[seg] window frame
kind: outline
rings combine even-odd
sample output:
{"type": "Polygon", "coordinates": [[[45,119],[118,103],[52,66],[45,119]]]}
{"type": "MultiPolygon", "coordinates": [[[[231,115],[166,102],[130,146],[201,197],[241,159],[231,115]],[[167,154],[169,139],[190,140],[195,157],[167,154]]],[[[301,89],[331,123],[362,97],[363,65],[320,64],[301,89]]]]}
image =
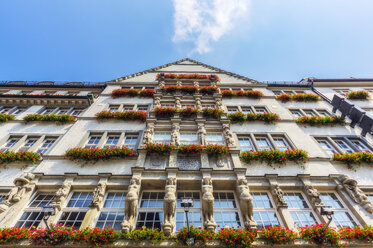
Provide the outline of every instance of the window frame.
{"type": "MultiPolygon", "coordinates": [[[[218,193],[232,193],[234,197],[235,205],[236,203],[236,208],[217,208],[215,207],[215,203],[216,199],[214,194],[214,198],[214,220],[217,225],[216,229],[219,230],[218,225],[219,225],[217,220],[216,219],[215,213],[218,210],[223,213],[226,212],[234,212],[238,214],[238,216],[240,224],[239,228],[243,228],[244,226],[244,222],[242,216],[240,207],[237,196],[235,191],[231,190],[215,190],[214,189],[213,194],[218,193]]],[[[220,229],[225,227],[221,225],[220,229]]],[[[238,228],[236,227],[235,227],[233,228],[238,228]]],[[[201,197],[202,199],[202,194],[201,197]]],[[[223,222],[224,224],[224,219],[223,222]]]]}
{"type": "MultiPolygon", "coordinates": [[[[283,226],[283,222],[281,217],[277,209],[276,205],[274,201],[271,193],[267,191],[261,190],[257,190],[259,191],[252,191],[251,194],[253,198],[253,213],[258,212],[262,213],[263,212],[274,212],[277,218],[277,220],[279,224],[279,226],[283,226]],[[265,194],[268,196],[270,204],[272,205],[272,208],[255,208],[255,204],[254,197],[253,197],[256,193],[261,194],[265,194]]],[[[258,222],[257,219],[256,221],[258,222]]]]}
{"type": "MultiPolygon", "coordinates": [[[[96,216],[96,217],[93,222],[94,222],[94,226],[97,227],[97,225],[100,220],[100,216],[102,212],[116,212],[116,213],[120,212],[124,214],[123,216],[123,220],[120,222],[122,223],[125,217],[125,211],[124,213],[125,207],[125,200],[127,196],[128,191],[118,190],[107,190],[105,193],[103,200],[100,207],[100,212],[99,210],[96,216]],[[109,194],[111,193],[122,193],[125,195],[124,198],[124,203],[123,208],[105,208],[105,204],[109,194]]],[[[108,222],[107,218],[103,223],[105,224],[108,222]]],[[[106,225],[103,226],[106,227],[106,225]]],[[[117,221],[116,219],[115,221],[117,221]]]]}
{"type": "MultiPolygon", "coordinates": [[[[159,190],[143,190],[141,193],[141,198],[140,196],[139,201],[137,209],[137,214],[135,219],[134,226],[137,228],[138,223],[140,215],[140,213],[144,213],[143,212],[147,213],[151,212],[156,213],[161,213],[160,225],[160,229],[162,228],[164,220],[164,198],[162,198],[162,208],[151,208],[145,207],[147,208],[142,208],[141,205],[143,198],[143,194],[146,193],[157,193],[157,194],[161,193],[165,194],[165,191],[159,190]]],[[[154,228],[155,221],[155,217],[153,220],[153,227],[151,228],[154,228]]],[[[145,224],[146,220],[145,222],[144,220],[144,226],[145,224]]]]}

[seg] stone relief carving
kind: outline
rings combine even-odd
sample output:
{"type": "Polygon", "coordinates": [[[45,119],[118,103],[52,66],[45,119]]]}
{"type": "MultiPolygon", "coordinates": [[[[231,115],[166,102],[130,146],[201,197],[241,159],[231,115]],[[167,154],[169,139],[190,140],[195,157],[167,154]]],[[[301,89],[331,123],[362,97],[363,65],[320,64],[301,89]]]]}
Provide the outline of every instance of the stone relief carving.
{"type": "Polygon", "coordinates": [[[157,107],[161,107],[161,98],[159,97],[155,97],[154,100],[154,106],[157,107]]]}
{"type": "Polygon", "coordinates": [[[197,97],[198,98],[195,98],[197,109],[202,110],[202,107],[201,98],[197,97]]]}
{"type": "Polygon", "coordinates": [[[195,81],[193,82],[194,86],[200,87],[199,86],[199,82],[197,81],[195,81]]]}
{"type": "Polygon", "coordinates": [[[175,106],[177,109],[181,109],[182,108],[181,101],[180,97],[175,97],[175,106]]]}
{"type": "Polygon", "coordinates": [[[353,179],[346,175],[343,175],[338,178],[341,183],[340,189],[341,188],[342,188],[346,190],[346,191],[354,202],[359,204],[368,212],[372,214],[373,214],[373,204],[368,198],[364,192],[358,187],[357,182],[357,181],[353,179]]]}
{"type": "Polygon", "coordinates": [[[230,130],[229,124],[224,124],[222,125],[223,129],[223,132],[228,146],[235,146],[235,142],[233,136],[233,135],[230,130]]]}
{"type": "Polygon", "coordinates": [[[130,184],[128,187],[128,192],[125,201],[125,217],[123,222],[122,223],[122,231],[127,232],[128,232],[133,229],[138,206],[139,194],[141,185],[141,181],[140,177],[133,177],[130,182],[130,184]]]}
{"type": "Polygon", "coordinates": [[[253,229],[257,227],[257,224],[253,216],[253,199],[250,193],[247,180],[243,178],[237,180],[237,194],[239,198],[240,207],[241,209],[242,215],[244,219],[244,224],[246,228],[248,228],[253,229]]]}
{"type": "Polygon", "coordinates": [[[173,123],[172,126],[171,140],[171,144],[176,145],[174,146],[179,146],[179,135],[180,127],[178,123],[173,123]]]}
{"type": "Polygon", "coordinates": [[[206,130],[203,123],[198,123],[198,134],[201,146],[202,145],[206,145],[206,130]]]}
{"type": "Polygon", "coordinates": [[[178,86],[182,86],[182,82],[181,81],[177,81],[176,84],[178,86]]]}
{"type": "Polygon", "coordinates": [[[66,199],[70,191],[71,187],[71,182],[67,182],[65,181],[62,185],[56,192],[55,197],[51,205],[52,206],[56,207],[59,210],[61,210],[62,205],[66,199]]]}
{"type": "Polygon", "coordinates": [[[143,140],[144,144],[151,143],[153,138],[154,130],[154,123],[149,123],[147,124],[147,128],[144,132],[144,136],[143,140]]]}
{"type": "Polygon", "coordinates": [[[164,209],[164,218],[163,229],[165,233],[165,235],[169,236],[172,232],[174,228],[174,224],[176,204],[176,182],[177,182],[175,177],[171,177],[167,179],[165,188],[164,209]]]}
{"type": "Polygon", "coordinates": [[[278,184],[275,184],[271,186],[273,195],[274,195],[274,198],[278,207],[286,207],[288,206],[284,198],[284,193],[282,189],[280,188],[278,184]]]}
{"type": "Polygon", "coordinates": [[[311,204],[316,207],[323,206],[323,204],[320,197],[320,193],[310,184],[305,184],[304,189],[307,195],[311,201],[311,204]]]}
{"type": "Polygon", "coordinates": [[[222,109],[223,103],[222,105],[222,100],[219,96],[219,98],[216,98],[216,104],[217,108],[222,109]]]}
{"type": "Polygon", "coordinates": [[[198,170],[200,167],[201,169],[201,161],[200,156],[178,156],[177,159],[177,167],[181,170],[198,170]]]}
{"type": "Polygon", "coordinates": [[[105,190],[107,185],[106,183],[100,182],[97,186],[94,191],[94,193],[92,201],[89,206],[90,207],[94,207],[98,209],[99,210],[101,206],[105,194],[105,190]]]}
{"type": "Polygon", "coordinates": [[[202,180],[202,210],[204,222],[204,226],[206,230],[214,231],[216,227],[216,224],[213,217],[214,207],[214,201],[213,190],[212,181],[211,177],[207,176],[209,177],[204,177],[202,180]]]}
{"type": "Polygon", "coordinates": [[[165,81],[160,81],[159,86],[160,87],[164,87],[165,85],[165,81]]]}

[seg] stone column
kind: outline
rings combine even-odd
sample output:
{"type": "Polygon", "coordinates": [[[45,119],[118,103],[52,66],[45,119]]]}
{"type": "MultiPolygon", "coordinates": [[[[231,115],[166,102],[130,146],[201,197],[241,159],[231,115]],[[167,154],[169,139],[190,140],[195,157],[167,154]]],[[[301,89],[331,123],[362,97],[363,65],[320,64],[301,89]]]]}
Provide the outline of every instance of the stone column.
{"type": "Polygon", "coordinates": [[[164,232],[166,236],[168,236],[173,232],[175,223],[175,217],[176,203],[177,195],[176,197],[177,180],[175,176],[172,176],[168,175],[165,188],[164,207],[164,216],[163,225],[162,227],[164,232]]]}
{"type": "Polygon", "coordinates": [[[125,215],[124,220],[121,225],[122,227],[122,231],[124,232],[128,232],[132,230],[133,230],[137,213],[138,204],[141,185],[141,174],[139,175],[133,175],[133,176],[128,187],[127,195],[125,201],[125,215]]]}
{"type": "Polygon", "coordinates": [[[216,225],[215,221],[214,220],[214,201],[213,190],[212,179],[210,175],[204,175],[202,179],[202,206],[203,222],[204,228],[210,231],[215,231],[216,225]]]}

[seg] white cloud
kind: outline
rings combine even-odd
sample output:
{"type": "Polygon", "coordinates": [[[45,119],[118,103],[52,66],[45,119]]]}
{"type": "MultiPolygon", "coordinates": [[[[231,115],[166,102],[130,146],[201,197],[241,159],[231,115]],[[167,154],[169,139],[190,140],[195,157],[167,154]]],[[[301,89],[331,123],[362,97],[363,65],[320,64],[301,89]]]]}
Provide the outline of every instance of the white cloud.
{"type": "Polygon", "coordinates": [[[248,15],[250,0],[173,0],[175,12],[174,13],[174,31],[173,42],[193,42],[195,46],[194,52],[195,51],[201,54],[209,52],[211,49],[211,43],[217,41],[235,27],[239,22],[248,15]]]}

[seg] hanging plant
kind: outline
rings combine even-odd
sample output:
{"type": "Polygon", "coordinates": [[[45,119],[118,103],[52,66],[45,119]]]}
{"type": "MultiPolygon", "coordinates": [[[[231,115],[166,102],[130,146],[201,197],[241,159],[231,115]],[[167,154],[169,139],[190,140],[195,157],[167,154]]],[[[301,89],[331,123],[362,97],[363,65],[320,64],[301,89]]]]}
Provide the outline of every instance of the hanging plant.
{"type": "Polygon", "coordinates": [[[365,100],[369,98],[370,96],[369,92],[365,90],[361,90],[359,91],[352,91],[345,94],[345,96],[347,99],[356,100],[365,100]]]}
{"type": "Polygon", "coordinates": [[[278,164],[279,166],[280,167],[285,164],[289,161],[291,161],[301,165],[306,162],[309,158],[308,154],[306,151],[298,149],[294,149],[292,150],[281,151],[279,150],[268,150],[252,151],[248,151],[242,152],[240,156],[241,160],[245,162],[246,163],[250,163],[254,161],[266,162],[269,166],[273,167],[273,164],[278,164]]]}
{"type": "Polygon", "coordinates": [[[248,113],[246,117],[246,120],[249,121],[264,121],[266,123],[274,123],[274,122],[279,120],[280,119],[278,114],[272,113],[248,113]]]}
{"type": "Polygon", "coordinates": [[[284,93],[276,97],[277,100],[279,100],[284,103],[291,101],[304,102],[315,102],[320,100],[320,98],[318,95],[310,93],[306,93],[288,94],[284,93]]]}
{"type": "Polygon", "coordinates": [[[8,122],[8,121],[16,119],[14,118],[16,117],[12,115],[7,113],[0,113],[0,123],[8,122]]]}
{"type": "Polygon", "coordinates": [[[221,109],[217,108],[205,108],[201,111],[203,111],[203,116],[207,118],[211,118],[220,119],[220,118],[223,113],[223,111],[221,109]]]}
{"type": "Polygon", "coordinates": [[[256,90],[247,90],[244,95],[248,97],[248,98],[252,98],[257,99],[261,98],[265,95],[260,91],[256,90]]]}
{"type": "Polygon", "coordinates": [[[138,121],[145,122],[145,121],[147,117],[147,113],[143,111],[134,111],[116,112],[106,111],[102,111],[97,113],[96,112],[96,117],[98,120],[115,119],[129,121],[138,121]]]}
{"type": "Polygon", "coordinates": [[[134,97],[139,95],[139,90],[135,89],[117,89],[112,91],[111,96],[114,98],[123,96],[134,97]]]}
{"type": "Polygon", "coordinates": [[[228,118],[234,123],[242,123],[246,121],[246,114],[245,114],[242,112],[236,112],[234,113],[228,114],[228,118]]]}
{"type": "Polygon", "coordinates": [[[70,149],[65,152],[65,157],[70,160],[74,161],[95,162],[99,161],[100,160],[106,160],[122,158],[135,157],[136,153],[133,149],[126,147],[116,147],[112,148],[74,148],[70,149]]]}
{"type": "Polygon", "coordinates": [[[373,239],[373,227],[371,226],[361,226],[357,225],[359,226],[349,227],[343,227],[338,231],[342,239],[350,241],[358,240],[365,241],[372,241],[373,239]]]}
{"type": "Polygon", "coordinates": [[[152,110],[155,112],[157,118],[170,118],[174,116],[174,114],[178,112],[179,111],[175,108],[169,107],[157,107],[152,110]]]}
{"type": "Polygon", "coordinates": [[[334,229],[330,227],[327,227],[325,231],[324,228],[326,224],[326,223],[322,223],[324,224],[315,224],[310,226],[300,227],[299,230],[299,236],[304,239],[307,240],[312,243],[323,246],[328,245],[340,247],[340,236],[338,232],[334,229]]]}
{"type": "Polygon", "coordinates": [[[146,149],[148,153],[156,153],[162,155],[166,155],[171,153],[171,151],[176,149],[176,147],[175,146],[171,144],[155,143],[148,143],[145,145],[145,149],[146,149]]]}
{"type": "Polygon", "coordinates": [[[183,93],[188,94],[193,94],[197,92],[198,92],[198,87],[196,86],[190,86],[186,85],[184,86],[180,86],[179,90],[183,93]]]}
{"type": "Polygon", "coordinates": [[[176,85],[171,85],[167,86],[163,86],[159,88],[159,90],[165,93],[168,93],[173,94],[178,91],[180,87],[176,85]]]}
{"type": "Polygon", "coordinates": [[[222,93],[222,97],[226,98],[230,98],[236,95],[234,91],[232,90],[224,90],[220,93],[222,93]]]}
{"type": "Polygon", "coordinates": [[[369,165],[373,165],[373,154],[370,152],[355,152],[353,153],[334,153],[332,159],[332,160],[344,163],[346,164],[348,169],[355,170],[355,172],[357,168],[361,166],[361,163],[365,163],[369,165]]]}
{"type": "Polygon", "coordinates": [[[67,114],[57,114],[51,113],[53,114],[30,114],[24,117],[23,119],[26,124],[33,121],[53,122],[57,122],[63,124],[76,121],[77,118],[74,116],[67,114]]]}
{"type": "Polygon", "coordinates": [[[221,241],[226,247],[243,248],[251,248],[253,243],[257,240],[257,230],[251,231],[248,229],[237,229],[233,228],[229,227],[231,228],[224,228],[220,229],[216,235],[216,239],[221,241]]]}
{"type": "Polygon", "coordinates": [[[180,114],[183,118],[192,118],[190,117],[195,116],[202,111],[198,110],[200,109],[189,107],[187,107],[187,108],[179,110],[180,114]]]}
{"type": "Polygon", "coordinates": [[[279,226],[274,226],[270,227],[264,227],[266,228],[259,230],[260,238],[264,239],[266,242],[273,245],[278,244],[287,244],[292,243],[296,240],[297,236],[296,232],[288,228],[283,227],[279,226]]]}
{"type": "Polygon", "coordinates": [[[155,90],[151,89],[143,89],[145,90],[141,90],[139,93],[139,95],[140,97],[151,98],[154,96],[155,92],[155,90]]]}
{"type": "Polygon", "coordinates": [[[199,93],[206,95],[211,95],[218,92],[219,91],[218,87],[214,86],[204,86],[199,88],[199,93]]]}
{"type": "Polygon", "coordinates": [[[248,90],[244,91],[240,90],[236,91],[230,90],[226,90],[222,91],[222,97],[227,97],[229,98],[235,96],[244,96],[250,98],[258,99],[263,97],[264,95],[261,91],[255,90],[248,90]]]}
{"type": "Polygon", "coordinates": [[[187,144],[183,144],[178,147],[178,152],[184,154],[193,154],[198,155],[204,150],[204,146],[197,144],[185,145],[187,144]]]}
{"type": "Polygon", "coordinates": [[[37,162],[37,161],[41,159],[41,157],[38,153],[25,151],[21,152],[5,151],[6,152],[0,151],[0,164],[6,164],[14,162],[32,162],[33,164],[37,162]]]}
{"type": "Polygon", "coordinates": [[[315,116],[301,116],[303,117],[299,117],[296,121],[296,123],[301,124],[307,124],[311,126],[325,126],[344,125],[345,123],[345,119],[344,117],[334,116],[321,116],[323,117],[315,116]]]}
{"type": "Polygon", "coordinates": [[[209,144],[204,147],[204,152],[211,156],[218,156],[227,155],[229,154],[229,150],[228,146],[223,145],[219,145],[209,144]]]}

